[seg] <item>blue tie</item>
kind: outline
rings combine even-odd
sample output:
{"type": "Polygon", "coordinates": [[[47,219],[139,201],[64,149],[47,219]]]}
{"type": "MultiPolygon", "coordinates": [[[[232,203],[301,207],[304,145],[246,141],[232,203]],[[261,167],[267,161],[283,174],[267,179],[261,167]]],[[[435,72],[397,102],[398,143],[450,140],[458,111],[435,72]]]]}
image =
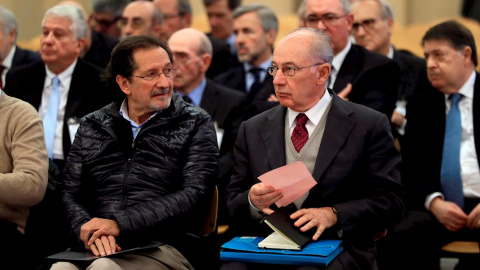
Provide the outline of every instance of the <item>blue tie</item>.
{"type": "Polygon", "coordinates": [[[441,173],[441,180],[442,190],[447,201],[453,202],[463,208],[464,204],[464,199],[461,175],[460,174],[460,148],[462,132],[461,120],[461,116],[458,103],[462,96],[459,93],[451,95],[451,107],[447,117],[446,123],[442,162],[441,173]]]}
{"type": "Polygon", "coordinates": [[[48,154],[51,159],[53,159],[53,153],[55,133],[57,121],[57,117],[60,97],[59,82],[58,76],[52,79],[52,90],[50,95],[50,99],[48,105],[48,107],[43,119],[45,138],[48,154]]]}

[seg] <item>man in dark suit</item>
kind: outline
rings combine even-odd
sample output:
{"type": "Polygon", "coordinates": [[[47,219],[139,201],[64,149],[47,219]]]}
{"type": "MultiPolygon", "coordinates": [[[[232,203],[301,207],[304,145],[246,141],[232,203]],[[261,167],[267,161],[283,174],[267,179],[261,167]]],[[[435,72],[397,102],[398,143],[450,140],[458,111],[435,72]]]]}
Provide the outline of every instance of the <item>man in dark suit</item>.
{"type": "Polygon", "coordinates": [[[55,127],[53,148],[49,156],[56,161],[57,166],[61,168],[68,153],[75,134],[75,130],[81,117],[99,108],[108,103],[107,98],[113,100],[113,97],[106,97],[97,69],[78,58],[84,45],[87,28],[86,20],[79,8],[69,5],[55,6],[47,12],[43,21],[40,53],[42,61],[13,70],[7,76],[7,85],[5,92],[10,95],[26,101],[33,105],[39,112],[40,116],[43,118],[49,107],[50,94],[52,90],[51,80],[55,77],[59,77],[60,96],[57,123],[55,127]],[[56,35],[54,31],[63,33],[63,35],[56,35]],[[69,27],[74,24],[73,32],[69,27]]]}
{"type": "Polygon", "coordinates": [[[382,0],[358,0],[352,7],[352,12],[354,16],[354,22],[352,28],[352,34],[355,38],[357,44],[364,47],[369,50],[386,56],[396,62],[400,68],[400,83],[398,87],[398,93],[396,107],[391,118],[391,121],[397,132],[395,134],[399,139],[403,136],[406,123],[405,119],[407,102],[427,89],[431,87],[427,78],[425,60],[417,56],[404,54],[395,49],[391,42],[391,37],[394,26],[394,19],[393,10],[390,4],[382,0]]]}
{"type": "MultiPolygon", "coordinates": [[[[300,28],[281,40],[274,51],[272,65],[269,71],[274,78],[275,91],[281,105],[248,120],[240,126],[234,152],[235,156],[234,174],[227,188],[227,204],[231,215],[235,220],[237,235],[260,235],[262,230],[259,222],[263,214],[271,214],[275,209],[273,204],[283,196],[282,191],[261,183],[257,177],[273,169],[298,161],[304,163],[318,184],[289,206],[299,210],[290,216],[301,231],[314,230],[313,241],[320,238],[343,239],[344,250],[326,269],[375,269],[375,247],[373,236],[375,232],[382,231],[401,219],[403,211],[402,192],[399,170],[400,156],[394,145],[388,120],[384,115],[364,106],[344,101],[330,90],[326,90],[333,55],[330,38],[318,29],[300,28]],[[305,139],[302,144],[295,141],[296,134],[303,130],[305,139]]],[[[226,263],[223,269],[242,269],[238,263],[226,263]]],[[[282,269],[277,265],[267,269],[282,269]]]]}
{"type": "MultiPolygon", "coordinates": [[[[228,87],[247,93],[248,104],[252,104],[257,94],[262,91],[273,92],[272,77],[268,74],[267,69],[271,64],[271,60],[273,49],[273,45],[277,35],[278,29],[278,21],[274,12],[269,8],[260,4],[249,4],[251,5],[242,6],[234,10],[234,33],[237,35],[236,40],[237,57],[241,65],[225,72],[216,77],[214,80],[219,83],[228,87]]],[[[261,111],[257,111],[250,114],[255,114],[261,111]]]]}
{"type": "Polygon", "coordinates": [[[350,5],[348,0],[305,0],[302,4],[305,8],[305,17],[301,18],[304,26],[323,30],[331,37],[334,54],[334,59],[332,63],[332,73],[330,78],[328,87],[332,89],[337,93],[341,93],[342,97],[347,97],[349,101],[365,105],[385,114],[390,118],[394,110],[397,97],[396,89],[398,88],[400,73],[398,65],[384,56],[371,52],[360,46],[355,45],[350,43],[350,34],[354,18],[350,10],[350,5]]]}
{"type": "MultiPolygon", "coordinates": [[[[403,181],[407,189],[409,212],[405,220],[392,231],[392,241],[388,269],[439,269],[440,247],[453,240],[466,240],[480,242],[480,161],[478,157],[480,152],[480,122],[479,116],[480,99],[477,95],[480,90],[480,78],[475,69],[477,65],[477,52],[473,35],[466,27],[454,21],[447,21],[434,26],[427,31],[422,40],[423,48],[426,61],[428,78],[435,89],[426,91],[422,97],[411,101],[407,107],[408,122],[406,128],[405,139],[406,143],[402,150],[404,165],[403,181]]],[[[461,261],[455,269],[478,269],[480,256],[471,261],[461,261]]]]}
{"type": "Polygon", "coordinates": [[[38,61],[40,61],[40,54],[16,46],[16,42],[18,34],[18,25],[14,14],[9,10],[1,6],[0,7],[0,89],[5,88],[5,78],[8,71],[22,65],[24,65],[38,61]]]}
{"type": "MultiPolygon", "coordinates": [[[[206,77],[205,74],[209,67],[212,57],[212,47],[209,40],[205,34],[192,28],[185,28],[174,33],[169,40],[169,46],[172,51],[176,65],[180,71],[174,79],[174,88],[178,94],[188,101],[204,109],[212,118],[215,122],[217,131],[217,137],[220,150],[220,165],[217,184],[220,194],[220,198],[224,197],[226,184],[232,173],[233,159],[233,148],[239,124],[243,121],[246,104],[246,95],[238,91],[226,87],[216,83],[206,77]],[[184,41],[188,39],[188,44],[184,41]]],[[[219,206],[219,222],[223,223],[227,222],[224,200],[221,199],[219,206]]]]}

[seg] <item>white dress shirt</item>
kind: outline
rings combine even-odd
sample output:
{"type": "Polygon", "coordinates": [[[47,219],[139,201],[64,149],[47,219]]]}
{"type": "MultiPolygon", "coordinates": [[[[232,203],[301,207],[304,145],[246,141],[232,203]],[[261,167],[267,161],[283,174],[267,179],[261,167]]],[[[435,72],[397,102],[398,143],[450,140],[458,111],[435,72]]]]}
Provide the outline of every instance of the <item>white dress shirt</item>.
{"type": "Polygon", "coordinates": [[[39,114],[42,120],[47,110],[51,92],[52,90],[52,80],[56,75],[59,79],[60,83],[59,87],[60,93],[60,98],[57,117],[57,122],[55,132],[53,155],[54,159],[64,160],[63,141],[63,130],[65,111],[67,100],[71,82],[72,76],[77,60],[75,60],[66,70],[61,73],[57,75],[50,71],[45,64],[46,72],[46,76],[44,84],[44,89],[42,93],[42,97],[41,102],[39,109],[39,114]]]}
{"type": "Polygon", "coordinates": [[[338,72],[342,65],[346,57],[352,46],[350,42],[348,42],[344,49],[336,55],[334,57],[332,63],[332,70],[330,76],[330,83],[327,88],[333,89],[334,84],[336,80],[338,72]]]}
{"type": "MultiPolygon", "coordinates": [[[[480,198],[480,171],[477,154],[475,149],[475,145],[473,127],[473,105],[474,85],[476,77],[476,73],[474,70],[470,77],[460,89],[458,93],[462,94],[462,98],[459,102],[459,108],[461,116],[462,126],[462,135],[460,151],[460,165],[463,190],[465,198],[480,198]]],[[[429,210],[430,203],[434,198],[439,196],[444,198],[444,194],[437,192],[426,197],[425,206],[429,210]]],[[[445,95],[446,111],[447,116],[451,106],[451,100],[449,99],[449,95],[445,95]]]]}
{"type": "Polygon", "coordinates": [[[7,72],[11,69],[13,61],[13,57],[15,53],[16,49],[16,45],[15,47],[14,45],[3,61],[1,65],[2,65],[5,67],[1,75],[1,79],[3,83],[3,87],[5,88],[5,86],[6,80],[5,82],[7,72]]]}

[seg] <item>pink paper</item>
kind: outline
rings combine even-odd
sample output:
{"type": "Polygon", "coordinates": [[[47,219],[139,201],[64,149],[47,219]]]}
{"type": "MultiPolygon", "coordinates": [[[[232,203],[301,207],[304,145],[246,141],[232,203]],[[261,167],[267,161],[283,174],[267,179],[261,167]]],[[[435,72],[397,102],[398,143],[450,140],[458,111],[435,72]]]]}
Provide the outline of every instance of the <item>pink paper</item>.
{"type": "Polygon", "coordinates": [[[280,189],[284,195],[282,199],[278,200],[275,204],[279,207],[288,205],[296,200],[317,184],[317,183],[311,175],[307,168],[301,161],[297,161],[297,162],[286,165],[270,171],[258,177],[258,179],[268,186],[272,186],[276,189],[280,189]]]}

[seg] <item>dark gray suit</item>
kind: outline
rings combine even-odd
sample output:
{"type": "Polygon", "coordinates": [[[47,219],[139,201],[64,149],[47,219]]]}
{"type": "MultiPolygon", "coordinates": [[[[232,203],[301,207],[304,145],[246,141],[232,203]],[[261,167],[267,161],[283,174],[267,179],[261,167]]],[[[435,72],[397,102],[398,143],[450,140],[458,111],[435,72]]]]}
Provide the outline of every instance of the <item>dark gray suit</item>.
{"type": "MultiPolygon", "coordinates": [[[[375,269],[375,247],[372,234],[390,227],[401,219],[404,207],[401,197],[404,188],[400,185],[400,156],[394,145],[389,122],[385,116],[361,105],[345,101],[333,94],[332,104],[328,116],[324,133],[312,176],[318,184],[312,188],[301,208],[312,208],[334,206],[338,209],[339,227],[343,230],[344,250],[331,265],[332,269],[375,269]]],[[[252,219],[249,210],[248,194],[251,186],[259,182],[257,176],[286,164],[284,131],[287,108],[278,106],[270,110],[260,114],[243,123],[239,130],[234,152],[236,160],[233,175],[227,189],[227,203],[231,216],[235,219],[232,223],[238,235],[257,235],[263,232],[257,220],[252,219]]],[[[324,232],[323,237],[338,238],[337,228],[333,227],[324,232]]]]}

